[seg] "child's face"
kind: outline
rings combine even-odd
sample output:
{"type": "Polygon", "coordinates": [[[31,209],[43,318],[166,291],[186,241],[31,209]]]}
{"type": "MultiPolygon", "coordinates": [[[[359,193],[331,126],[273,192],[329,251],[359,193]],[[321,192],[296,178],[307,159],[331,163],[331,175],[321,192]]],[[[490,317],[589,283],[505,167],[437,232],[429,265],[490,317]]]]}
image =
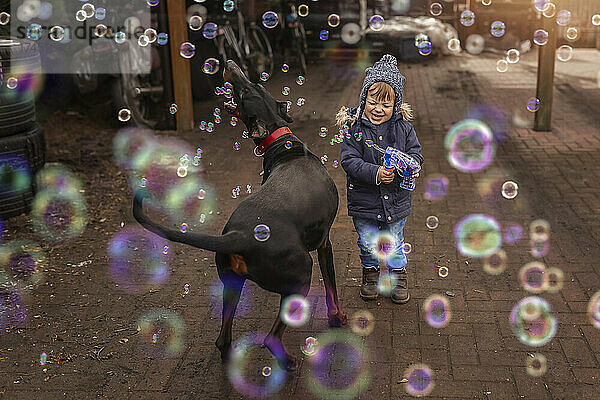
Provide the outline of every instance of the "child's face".
{"type": "Polygon", "coordinates": [[[383,101],[375,99],[369,92],[366,99],[365,114],[369,121],[375,125],[378,125],[387,121],[392,117],[394,105],[394,99],[387,101],[383,101]]]}

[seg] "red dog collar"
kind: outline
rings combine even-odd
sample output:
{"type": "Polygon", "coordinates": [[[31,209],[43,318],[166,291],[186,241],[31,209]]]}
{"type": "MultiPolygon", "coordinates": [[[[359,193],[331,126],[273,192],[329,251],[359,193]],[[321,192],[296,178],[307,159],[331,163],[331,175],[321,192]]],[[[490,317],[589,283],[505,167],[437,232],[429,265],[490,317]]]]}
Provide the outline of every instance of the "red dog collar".
{"type": "Polygon", "coordinates": [[[274,141],[285,134],[290,133],[292,133],[290,129],[287,127],[281,127],[276,130],[263,140],[259,146],[257,146],[256,150],[259,154],[263,154],[268,146],[274,141]]]}

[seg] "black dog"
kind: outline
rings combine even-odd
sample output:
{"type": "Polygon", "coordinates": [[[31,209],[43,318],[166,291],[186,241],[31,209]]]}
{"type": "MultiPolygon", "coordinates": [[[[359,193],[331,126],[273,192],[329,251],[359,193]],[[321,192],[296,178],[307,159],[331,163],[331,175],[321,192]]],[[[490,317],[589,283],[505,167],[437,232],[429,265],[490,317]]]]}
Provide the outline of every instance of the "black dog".
{"type": "MultiPolygon", "coordinates": [[[[216,252],[216,262],[219,276],[224,285],[222,325],[216,344],[224,361],[229,355],[232,338],[232,323],[245,279],[250,279],[266,290],[279,293],[282,299],[293,294],[307,295],[310,287],[313,263],[309,252],[316,249],[325,286],[329,326],[338,327],[347,323],[347,317],[341,309],[337,295],[332,248],[329,232],[336,215],[339,201],[336,186],[321,162],[286,126],[293,121],[287,113],[286,104],[275,100],[262,85],[250,82],[235,63],[229,59],[224,70],[224,79],[233,84],[234,101],[225,104],[228,111],[236,115],[243,121],[256,145],[255,154],[264,156],[264,175],[261,189],[247,197],[235,210],[224,228],[221,237],[167,229],[151,221],[142,211],[143,191],[137,191],[134,200],[133,213],[137,221],[147,229],[167,239],[216,252]],[[255,237],[256,225],[267,225],[271,236],[263,242],[255,237]]],[[[296,361],[280,343],[286,324],[278,317],[264,343],[277,358],[281,365],[288,370],[297,369],[296,361]]]]}

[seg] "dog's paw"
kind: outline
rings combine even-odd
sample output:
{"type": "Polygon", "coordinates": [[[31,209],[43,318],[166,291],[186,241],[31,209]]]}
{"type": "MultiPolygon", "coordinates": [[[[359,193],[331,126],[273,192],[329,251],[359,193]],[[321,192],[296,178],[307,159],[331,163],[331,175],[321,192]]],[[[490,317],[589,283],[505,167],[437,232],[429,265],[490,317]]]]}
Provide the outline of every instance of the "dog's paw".
{"type": "Polygon", "coordinates": [[[340,327],[347,324],[348,323],[348,319],[346,315],[343,311],[339,310],[337,312],[332,314],[328,315],[328,323],[329,327],[340,327]]]}
{"type": "Polygon", "coordinates": [[[278,361],[280,367],[288,372],[293,372],[297,370],[298,368],[298,362],[296,358],[288,355],[288,357],[284,359],[278,361]]]}

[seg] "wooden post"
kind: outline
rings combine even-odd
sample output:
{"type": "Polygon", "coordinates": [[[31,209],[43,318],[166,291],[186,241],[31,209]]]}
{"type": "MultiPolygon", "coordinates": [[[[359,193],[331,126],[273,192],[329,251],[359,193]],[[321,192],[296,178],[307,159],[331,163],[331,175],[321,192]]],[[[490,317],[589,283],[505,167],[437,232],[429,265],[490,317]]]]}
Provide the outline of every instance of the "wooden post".
{"type": "Polygon", "coordinates": [[[535,114],[534,127],[534,131],[551,131],[551,116],[553,96],[553,84],[555,64],[556,36],[556,17],[547,18],[542,15],[542,29],[548,32],[548,40],[546,44],[538,47],[538,61],[537,80],[536,97],[539,101],[539,107],[535,114]]]}
{"type": "Polygon", "coordinates": [[[193,104],[191,88],[190,61],[180,56],[180,47],[182,43],[188,41],[187,28],[187,12],[184,0],[167,0],[167,6],[169,29],[169,38],[171,58],[171,64],[174,100],[178,107],[176,115],[177,127],[178,131],[190,130],[194,128],[193,104]]]}

